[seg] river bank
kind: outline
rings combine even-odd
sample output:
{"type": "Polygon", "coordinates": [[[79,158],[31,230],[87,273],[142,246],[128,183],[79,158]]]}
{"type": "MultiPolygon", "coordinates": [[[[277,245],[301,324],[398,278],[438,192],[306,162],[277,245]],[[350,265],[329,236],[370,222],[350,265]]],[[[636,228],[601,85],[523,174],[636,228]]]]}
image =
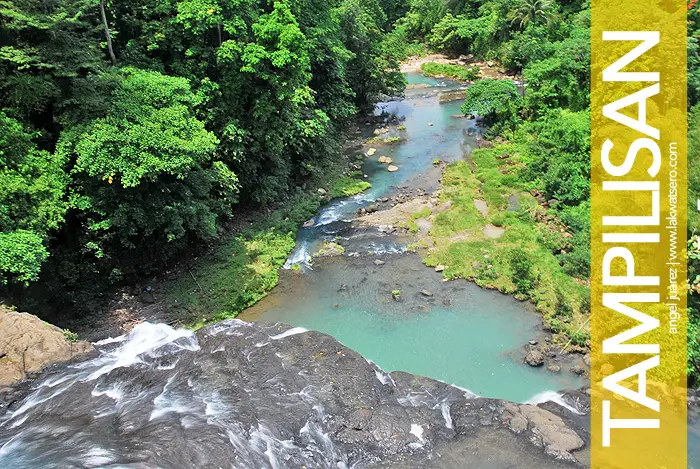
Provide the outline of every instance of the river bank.
{"type": "Polygon", "coordinates": [[[547,345],[539,346],[529,352],[528,363],[558,367],[539,357],[548,357],[552,353],[580,353],[584,364],[575,368],[576,373],[584,374],[589,364],[588,323],[589,312],[588,283],[565,274],[555,254],[569,250],[567,241],[574,236],[563,222],[548,211],[547,203],[539,199],[518,182],[513,173],[520,166],[518,148],[503,142],[494,149],[475,149],[467,160],[453,163],[443,169],[441,188],[429,196],[419,195],[387,209],[359,217],[358,222],[363,226],[390,226],[412,235],[411,247],[420,253],[426,265],[442,273],[445,279],[465,278],[484,288],[493,289],[521,300],[530,300],[543,317],[543,329],[549,333],[547,345]]]}
{"type": "MultiPolygon", "coordinates": [[[[482,129],[475,120],[464,118],[454,97],[465,92],[462,84],[411,73],[405,99],[380,103],[374,115],[361,119],[345,149],[346,170],[334,179],[283,204],[274,212],[253,215],[241,222],[236,235],[190,262],[145,283],[120,291],[111,301],[107,312],[68,327],[91,341],[122,334],[140,322],[147,321],[198,328],[209,322],[236,316],[243,311],[242,319],[295,322],[290,318],[260,315],[271,303],[291,304],[306,295],[298,288],[277,287],[279,291],[258,305],[278,284],[282,265],[294,272],[320,266],[322,256],[342,255],[374,268],[373,257],[414,252],[447,281],[460,277],[524,300],[530,296],[516,288],[510,261],[498,262],[497,258],[522,242],[522,226],[508,226],[519,208],[535,199],[523,193],[497,193],[483,180],[482,161],[475,162],[474,155],[495,159],[477,148],[492,145],[481,137],[482,129]],[[370,186],[370,180],[373,187],[360,196],[350,196],[370,186]],[[332,201],[333,196],[348,196],[332,201]]],[[[552,376],[552,383],[539,390],[581,386],[589,363],[584,344],[567,342],[567,337],[551,327],[542,304],[534,299],[540,313],[545,313],[544,330],[536,325],[542,321],[530,311],[524,313],[529,325],[490,352],[480,351],[494,367],[503,353],[509,354],[508,366],[527,367],[520,362],[548,370],[533,376],[552,376]],[[561,372],[572,378],[556,378],[561,372]]],[[[386,299],[413,279],[405,278],[386,289],[386,299]]],[[[425,298],[438,288],[418,288],[418,298],[425,298]]],[[[462,377],[465,386],[474,382],[479,372],[487,373],[487,366],[472,377],[462,377]]],[[[340,281],[335,286],[325,285],[320,289],[339,290],[346,282],[340,281]]],[[[404,266],[416,278],[424,275],[414,267],[404,266]]],[[[460,301],[445,297],[447,310],[460,301]]],[[[341,301],[315,307],[321,312],[341,301]]],[[[498,158],[509,167],[517,159],[498,158]]],[[[502,306],[515,311],[529,306],[502,306]]],[[[415,304],[419,311],[434,305],[415,304]]],[[[487,387],[485,391],[498,389],[500,384],[487,387]]],[[[397,369],[406,369],[405,363],[397,363],[397,369]]],[[[537,386],[528,388],[536,395],[537,386]]],[[[472,348],[463,353],[474,355],[472,348]]],[[[474,328],[474,323],[460,326],[474,328]]]]}
{"type": "MultiPolygon", "coordinates": [[[[237,240],[180,272],[137,288],[114,305],[128,311],[120,323],[113,319],[109,327],[89,333],[116,336],[115,327],[128,330],[146,319],[174,324],[194,317],[189,309],[195,303],[200,310],[229,301],[240,306],[241,291],[262,291],[261,296],[246,299],[254,304],[239,316],[247,321],[286,322],[327,332],[387,370],[403,370],[463,386],[479,395],[533,403],[559,397],[555,390],[585,386],[586,350],[568,345],[567,353],[560,353],[567,339],[555,331],[542,329],[541,314],[546,314],[495,290],[524,297],[514,282],[511,260],[499,262],[497,257],[513,249],[523,240],[532,242],[538,227],[551,228],[546,217],[537,219],[546,202],[513,183],[507,170],[518,165],[517,149],[504,150],[509,142],[496,142],[497,148],[476,149],[494,144],[483,139],[478,123],[457,114],[459,103],[440,99],[446,93],[463,92],[460,85],[411,75],[410,81],[428,81],[429,87],[410,87],[405,100],[382,103],[379,110],[399,110],[400,119],[366,119],[364,144],[351,149],[350,185],[323,188],[312,195],[315,200],[328,200],[331,193],[354,192],[366,179],[374,184],[365,193],[328,202],[323,208],[305,207],[298,200],[272,214],[273,221],[289,223],[291,234],[278,238],[274,233],[276,223],[254,227],[259,235],[237,240]],[[174,311],[166,285],[179,284],[191,302],[174,311]],[[334,256],[314,257],[318,249],[331,242],[343,247],[334,256]],[[249,281],[265,277],[271,283],[235,282],[249,274],[249,281]],[[537,223],[523,223],[523,215],[531,216],[537,223]],[[227,293],[217,298],[214,291],[227,293]],[[399,169],[390,172],[390,163],[399,169]]],[[[464,445],[471,449],[487,443],[521,444],[489,429],[464,445]]],[[[463,450],[450,448],[436,441],[442,453],[457,462],[463,450]]],[[[500,453],[506,463],[531,452],[500,453]]],[[[420,467],[418,458],[405,467],[420,467]]],[[[544,286],[556,283],[539,279],[544,286]]]]}
{"type": "Polygon", "coordinates": [[[333,200],[359,193],[372,185],[356,173],[360,167],[355,150],[368,135],[366,128],[376,120],[371,116],[363,116],[346,131],[344,148],[340,157],[304,185],[297,194],[264,211],[239,210],[229,223],[224,239],[183,255],[183,260],[156,275],[106,293],[102,302],[104,306],[88,315],[73,317],[64,313],[55,323],[61,327],[74,332],[82,339],[96,341],[126,333],[139,323],[145,322],[160,323],[197,329],[208,323],[233,317],[262,298],[278,284],[278,272],[294,248],[296,232],[308,218],[333,200]]]}
{"type": "MultiPolygon", "coordinates": [[[[387,369],[401,369],[417,374],[426,374],[473,390],[479,394],[524,401],[549,390],[584,386],[587,361],[583,354],[560,353],[562,348],[554,336],[541,328],[542,317],[529,303],[471,284],[451,274],[453,267],[427,268],[422,261],[429,255],[432,219],[460,205],[444,198],[446,170],[468,161],[473,151],[489,143],[480,135],[484,130],[477,121],[460,114],[460,100],[443,98],[464,95],[464,84],[409,73],[405,99],[380,103],[376,112],[397,117],[398,123],[378,125],[361,150],[365,157],[362,169],[374,186],[367,192],[324,208],[300,229],[295,250],[286,264],[291,269],[282,272],[279,287],[238,317],[247,321],[284,322],[328,333],[387,369]],[[507,384],[513,381],[521,384],[516,389],[507,384]],[[397,134],[399,141],[389,140],[397,134]]],[[[486,223],[475,219],[473,228],[481,231],[486,223]]]]}
{"type": "Polygon", "coordinates": [[[31,388],[19,388],[12,396],[0,394],[0,465],[19,469],[45,467],[167,466],[173,468],[265,467],[276,468],[323,467],[452,469],[466,465],[489,469],[524,466],[551,469],[586,467],[589,461],[586,393],[575,391],[564,393],[556,402],[521,404],[481,397],[439,381],[402,372],[387,372],[327,334],[281,325],[264,325],[227,320],[194,332],[162,325],[140,324],[128,335],[98,344],[99,356],[72,368],[56,368],[31,388]]]}

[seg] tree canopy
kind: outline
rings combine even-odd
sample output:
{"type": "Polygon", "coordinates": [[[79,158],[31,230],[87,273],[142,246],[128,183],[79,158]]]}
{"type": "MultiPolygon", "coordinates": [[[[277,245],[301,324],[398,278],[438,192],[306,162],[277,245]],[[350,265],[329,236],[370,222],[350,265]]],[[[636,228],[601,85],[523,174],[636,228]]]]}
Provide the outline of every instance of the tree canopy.
{"type": "Polygon", "coordinates": [[[256,209],[278,203],[340,158],[339,136],[358,110],[371,106],[383,93],[399,92],[403,85],[394,48],[385,46],[393,22],[407,10],[405,2],[390,0],[290,0],[262,1],[184,0],[180,1],[26,0],[0,3],[0,102],[3,110],[0,114],[0,283],[19,286],[40,278],[69,296],[82,284],[105,285],[152,271],[195,243],[216,239],[241,205],[256,209]]]}

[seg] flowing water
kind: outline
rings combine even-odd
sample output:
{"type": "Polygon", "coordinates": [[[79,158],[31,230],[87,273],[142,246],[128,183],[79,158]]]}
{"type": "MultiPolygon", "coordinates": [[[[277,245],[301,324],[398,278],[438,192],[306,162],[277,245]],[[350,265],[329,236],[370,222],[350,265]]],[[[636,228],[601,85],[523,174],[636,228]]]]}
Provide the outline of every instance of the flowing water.
{"type": "Polygon", "coordinates": [[[306,261],[310,269],[283,273],[280,284],[269,296],[239,317],[245,320],[278,321],[326,332],[387,370],[400,370],[435,378],[467,388],[477,394],[522,402],[538,398],[548,391],[581,387],[585,381],[567,370],[572,364],[564,361],[559,374],[528,367],[522,364],[522,346],[532,339],[539,339],[539,318],[528,305],[466,282],[442,282],[442,276],[423,265],[419,256],[406,252],[406,241],[371,229],[354,229],[352,222],[358,209],[403,187],[419,188],[431,193],[437,188],[440,172],[432,165],[435,158],[449,162],[466,158],[475,147],[481,131],[475,121],[460,117],[461,100],[440,104],[439,93],[459,88],[459,84],[425,77],[415,73],[407,75],[409,85],[422,85],[407,89],[406,99],[379,104],[375,112],[396,116],[406,128],[404,138],[398,145],[378,146],[375,154],[365,160],[363,169],[373,187],[357,197],[336,201],[319,212],[314,226],[300,229],[297,248],[287,264],[306,261]],[[308,263],[311,255],[324,239],[337,241],[345,247],[345,257],[308,263]],[[376,160],[383,155],[391,157],[400,170],[392,173],[376,160]],[[392,298],[392,290],[401,290],[401,302],[392,298]],[[387,262],[379,267],[373,263],[377,258],[387,262]]]}
{"type": "Polygon", "coordinates": [[[495,291],[485,290],[465,281],[441,282],[441,275],[425,267],[416,254],[383,255],[386,265],[375,266],[369,258],[340,258],[317,263],[312,273],[289,273],[284,275],[280,286],[266,299],[244,316],[244,320],[255,319],[254,313],[260,311],[258,318],[267,322],[284,322],[331,334],[348,347],[359,352],[386,370],[399,370],[434,378],[461,386],[479,395],[525,402],[546,391],[580,387],[584,382],[565,368],[560,374],[523,365],[521,346],[531,339],[538,337],[538,317],[524,305],[495,291]],[[401,301],[393,300],[391,290],[401,290],[401,301]],[[424,296],[423,289],[433,296],[424,296]]]}
{"type": "MultiPolygon", "coordinates": [[[[375,156],[366,160],[362,169],[374,186],[364,194],[334,202],[317,213],[314,226],[300,230],[297,247],[287,265],[304,264],[302,271],[283,270],[280,286],[256,306],[243,313],[242,319],[290,323],[294,328],[280,332],[277,326],[254,326],[235,320],[215,325],[197,334],[160,325],[141,324],[128,336],[98,343],[99,357],[56,372],[33,384],[30,394],[0,410],[0,468],[48,468],[303,467],[359,468],[373,461],[371,451],[355,454],[356,443],[341,448],[329,436],[329,424],[349,418],[346,411],[369,404],[355,401],[382,394],[383,403],[394,398],[397,382],[383,371],[400,370],[453,383],[479,395],[531,402],[553,401],[567,405],[554,390],[583,386],[584,381],[566,370],[571,363],[563,362],[561,374],[522,365],[522,346],[532,339],[540,340],[539,317],[525,304],[465,281],[443,282],[440,274],[424,266],[419,256],[406,251],[406,240],[371,229],[358,229],[353,222],[356,211],[404,186],[432,191],[438,187],[439,171],[432,164],[434,157],[451,162],[467,157],[481,131],[472,120],[458,118],[460,101],[439,104],[439,92],[460,86],[409,73],[408,82],[429,87],[408,89],[405,100],[379,104],[376,112],[399,116],[406,128],[401,144],[378,148],[375,156]],[[338,369],[330,360],[316,361],[332,344],[322,336],[309,337],[306,328],[326,332],[382,368],[378,368],[351,351],[332,352],[333,360],[353,359],[338,369]],[[311,254],[323,240],[333,239],[346,246],[345,256],[311,262],[311,254]],[[382,154],[391,157],[401,170],[391,174],[375,160],[382,154]],[[401,291],[398,302],[391,294],[394,289],[401,291]]],[[[700,421],[689,430],[690,467],[700,468],[700,421]]],[[[422,424],[411,423],[404,444],[425,453],[422,424]]],[[[411,399],[420,393],[409,393],[407,401],[386,414],[409,412],[414,420],[426,415],[411,399]]],[[[450,408],[436,400],[431,409],[450,408]]],[[[444,418],[447,431],[452,419],[444,418]]],[[[491,458],[494,467],[505,467],[491,458]]],[[[535,462],[527,467],[545,467],[535,462]]]]}
{"type": "Polygon", "coordinates": [[[503,401],[475,401],[472,393],[445,384],[400,372],[388,374],[356,352],[342,346],[330,336],[295,326],[253,324],[234,319],[214,324],[195,333],[161,324],[139,324],[126,336],[97,343],[98,357],[48,373],[14,400],[0,400],[0,467],[16,469],[253,469],[381,469],[388,468],[433,469],[525,467],[547,469],[572,469],[571,465],[548,457],[524,435],[516,435],[493,428],[474,433],[473,423],[491,412],[503,413],[503,401]]]}
{"type": "MultiPolygon", "coordinates": [[[[438,187],[439,171],[433,167],[433,159],[438,158],[448,162],[461,158],[475,147],[480,130],[473,120],[451,117],[460,115],[460,100],[438,106],[438,96],[441,91],[453,90],[461,87],[453,82],[443,82],[414,73],[407,76],[409,84],[425,84],[431,87],[407,90],[407,99],[377,104],[375,115],[394,115],[400,118],[406,131],[392,131],[388,136],[402,136],[401,144],[377,146],[375,156],[366,159],[362,169],[373,185],[369,190],[354,197],[336,200],[324,208],[313,218],[314,226],[301,229],[297,241],[297,246],[285,265],[288,269],[292,264],[308,264],[312,254],[318,247],[322,239],[331,239],[349,229],[349,225],[357,210],[370,204],[400,186],[418,187],[432,191],[438,187]],[[379,156],[389,156],[400,169],[396,172],[388,172],[385,165],[377,161],[379,156]]],[[[378,252],[403,252],[406,248],[388,240],[374,239],[368,249],[378,252]]]]}
{"type": "MultiPolygon", "coordinates": [[[[278,288],[260,303],[243,314],[241,318],[285,322],[327,332],[388,370],[402,370],[443,380],[469,389],[477,394],[523,402],[530,401],[557,400],[556,390],[579,387],[587,383],[562,368],[561,375],[524,367],[521,346],[538,335],[539,319],[526,305],[466,282],[441,283],[440,275],[423,266],[417,255],[405,253],[405,245],[395,238],[374,233],[352,232],[351,222],[357,209],[403,185],[409,185],[431,191],[436,189],[430,167],[434,158],[453,161],[463,158],[474,148],[481,131],[473,120],[456,119],[461,101],[439,104],[439,92],[458,88],[456,84],[411,73],[407,77],[409,85],[427,85],[431,87],[407,90],[405,101],[379,104],[378,110],[394,113],[404,120],[409,138],[390,150],[378,149],[376,155],[387,154],[402,170],[390,174],[371,157],[362,169],[371,176],[372,189],[356,198],[336,202],[319,213],[323,227],[304,228],[299,233],[300,247],[291,258],[293,263],[309,259],[314,248],[324,239],[340,238],[347,251],[371,255],[315,262],[314,270],[283,274],[278,288]],[[392,301],[391,290],[401,289],[402,302],[392,301]],[[376,258],[386,260],[385,266],[375,266],[371,261],[376,258]],[[419,292],[426,288],[434,297],[425,297],[419,292]],[[323,230],[329,225],[336,229],[323,230]]],[[[688,437],[689,467],[700,469],[700,419],[690,424],[688,437]]],[[[517,202],[510,202],[508,210],[518,210],[517,202]]]]}

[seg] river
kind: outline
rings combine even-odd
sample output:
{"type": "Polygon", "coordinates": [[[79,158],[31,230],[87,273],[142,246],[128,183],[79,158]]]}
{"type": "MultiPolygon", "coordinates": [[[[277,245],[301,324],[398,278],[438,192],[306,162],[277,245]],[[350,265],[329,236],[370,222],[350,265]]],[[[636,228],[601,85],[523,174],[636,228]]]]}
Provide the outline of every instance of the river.
{"type": "MultiPolygon", "coordinates": [[[[421,87],[407,89],[405,100],[378,104],[377,113],[385,111],[399,116],[406,128],[407,138],[396,146],[378,149],[376,155],[389,155],[401,169],[391,174],[374,157],[366,160],[363,169],[374,186],[364,194],[335,202],[322,210],[315,218],[317,225],[301,229],[298,238],[299,243],[288,264],[306,261],[323,240],[339,240],[348,252],[360,252],[360,256],[315,260],[312,269],[282,272],[279,286],[267,297],[239,317],[245,320],[279,321],[329,333],[349,347],[360,352],[386,370],[402,370],[439,379],[468,389],[477,394],[523,402],[549,399],[555,390],[579,387],[587,383],[563,369],[560,375],[527,367],[522,362],[521,346],[541,335],[539,318],[528,305],[467,282],[441,282],[441,275],[423,266],[419,255],[406,252],[406,244],[391,236],[354,229],[353,220],[358,209],[405,186],[432,191],[436,188],[436,176],[432,162],[435,157],[450,162],[468,157],[482,131],[473,120],[459,119],[461,100],[440,104],[439,93],[461,87],[454,82],[425,77],[419,73],[408,73],[408,84],[421,87]],[[401,290],[404,302],[394,302],[389,293],[395,289],[401,290]],[[427,298],[418,292],[429,290],[435,296],[427,298]],[[385,265],[377,266],[372,263],[377,258],[386,261],[385,265]]],[[[700,469],[700,424],[699,420],[690,423],[688,437],[689,467],[700,469]]]]}
{"type": "Polygon", "coordinates": [[[442,282],[442,275],[424,266],[419,255],[407,251],[408,240],[375,229],[358,227],[355,222],[358,209],[401,190],[423,190],[429,193],[437,189],[441,170],[432,164],[435,158],[450,162],[466,158],[475,147],[482,130],[475,121],[461,117],[459,100],[440,103],[439,94],[461,88],[457,82],[424,77],[419,73],[409,73],[405,100],[377,104],[376,112],[396,116],[405,129],[399,144],[377,146],[375,154],[366,158],[362,169],[373,187],[361,195],[336,201],[321,210],[314,219],[315,225],[300,230],[296,249],[287,264],[306,263],[307,267],[299,271],[283,270],[279,286],[265,299],[238,317],[244,320],[282,322],[326,332],[387,370],[401,370],[442,380],[465,388],[479,395],[524,402],[541,399],[556,390],[582,387],[586,381],[567,370],[572,365],[564,358],[561,373],[533,368],[523,364],[521,348],[531,340],[542,340],[539,317],[529,305],[465,281],[442,282]],[[309,259],[324,240],[337,242],[345,247],[345,255],[330,259],[309,259]],[[391,173],[378,160],[379,156],[389,156],[400,169],[391,173]],[[392,290],[401,290],[401,302],[393,301],[392,290]],[[376,266],[377,259],[386,263],[376,266]]]}
{"type": "MultiPolygon", "coordinates": [[[[375,229],[357,227],[356,210],[406,188],[435,191],[440,175],[432,160],[455,161],[469,156],[481,131],[473,120],[458,118],[460,101],[439,104],[439,93],[460,87],[455,83],[408,74],[409,83],[429,86],[407,90],[406,99],[379,104],[377,114],[385,111],[399,117],[405,127],[401,143],[381,148],[364,162],[363,171],[374,186],[364,194],[332,202],[314,217],[314,225],[300,230],[297,247],[286,267],[302,263],[303,269],[283,269],[279,286],[267,297],[239,317],[244,320],[261,320],[260,327],[236,320],[218,324],[196,333],[162,325],[140,324],[127,336],[98,343],[99,357],[55,371],[36,382],[26,384],[27,391],[0,411],[0,467],[26,468],[287,467],[376,467],[377,453],[392,458],[392,445],[355,451],[362,444],[339,441],[334,425],[356,418],[357,408],[381,408],[381,428],[387,427],[387,441],[412,450],[421,463],[385,467],[456,467],[476,456],[479,467],[565,467],[551,460],[543,461],[541,452],[523,451],[523,442],[509,436],[496,444],[475,439],[468,452],[452,454],[453,465],[433,466],[432,442],[453,437],[450,404],[477,395],[523,402],[558,400],[556,390],[580,387],[586,383],[563,366],[559,374],[522,364],[522,348],[530,340],[543,340],[539,317],[529,305],[465,281],[444,282],[440,274],[422,265],[421,256],[406,249],[410,240],[375,229]],[[344,256],[311,260],[311,255],[324,240],[333,240],[346,247],[344,256]],[[394,369],[449,382],[465,389],[444,388],[402,374],[388,375],[394,369]],[[376,160],[379,155],[390,156],[400,169],[392,173],[376,160]],[[352,350],[342,349],[331,338],[305,330],[327,332],[352,350]],[[280,321],[294,326],[290,330],[263,325],[280,321]],[[391,290],[401,290],[401,301],[394,300],[391,290]],[[409,427],[399,435],[390,425],[409,427]],[[409,391],[405,398],[396,399],[397,390],[409,391]],[[434,434],[424,434],[422,429],[439,428],[434,434]]],[[[695,421],[689,429],[689,467],[700,468],[700,425],[695,421]]]]}

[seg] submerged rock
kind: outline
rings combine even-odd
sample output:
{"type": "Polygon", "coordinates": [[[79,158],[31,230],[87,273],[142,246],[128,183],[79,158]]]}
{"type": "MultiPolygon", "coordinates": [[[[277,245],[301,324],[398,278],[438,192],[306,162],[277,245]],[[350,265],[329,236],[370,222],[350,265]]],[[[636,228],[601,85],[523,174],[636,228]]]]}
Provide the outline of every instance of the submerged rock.
{"type": "Polygon", "coordinates": [[[11,311],[0,306],[0,388],[15,384],[22,380],[30,373],[38,372],[47,365],[68,362],[91,351],[93,347],[90,343],[76,340],[68,333],[30,314],[11,311]]]}
{"type": "Polygon", "coordinates": [[[388,171],[391,172],[395,172],[399,170],[399,167],[398,167],[394,165],[389,165],[387,168],[388,171]]]}
{"type": "Polygon", "coordinates": [[[384,265],[386,262],[382,260],[378,259],[375,259],[373,262],[375,265],[380,266],[384,265]]]}
{"type": "Polygon", "coordinates": [[[441,104],[457,100],[464,100],[466,96],[466,92],[462,89],[446,91],[439,93],[439,100],[440,104],[441,104]]]}
{"type": "Polygon", "coordinates": [[[4,410],[0,405],[0,419],[8,424],[0,427],[0,467],[110,467],[123,466],[183,468],[359,468],[445,469],[522,467],[546,469],[582,467],[588,461],[575,459],[587,436],[585,428],[576,426],[576,415],[557,404],[525,405],[484,398],[445,383],[400,372],[387,373],[326,334],[283,325],[249,324],[234,318],[194,332],[146,323],[137,325],[128,336],[101,346],[101,355],[78,368],[61,370],[4,410]]]}
{"type": "Polygon", "coordinates": [[[342,255],[344,252],[344,248],[340,244],[333,242],[324,242],[322,247],[312,256],[317,257],[333,257],[342,255]]]}

